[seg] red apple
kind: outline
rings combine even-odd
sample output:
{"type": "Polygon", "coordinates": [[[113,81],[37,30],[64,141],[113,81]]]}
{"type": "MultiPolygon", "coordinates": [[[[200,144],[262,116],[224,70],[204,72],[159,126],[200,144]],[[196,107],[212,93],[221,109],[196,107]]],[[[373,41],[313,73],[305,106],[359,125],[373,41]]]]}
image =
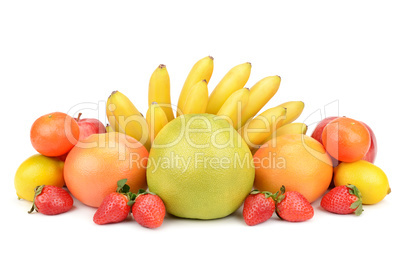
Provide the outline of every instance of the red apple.
{"type": "Polygon", "coordinates": [[[93,134],[106,133],[106,129],[104,125],[97,119],[93,118],[89,118],[81,119],[81,117],[82,113],[79,113],[78,118],[75,118],[79,126],[80,132],[79,139],[80,141],[88,137],[93,134]]]}
{"type": "Polygon", "coordinates": [[[327,124],[338,117],[328,117],[326,118],[325,118],[321,121],[318,123],[311,136],[311,137],[315,139],[321,143],[322,143],[322,134],[323,130],[327,124]]]}
{"type": "MultiPolygon", "coordinates": [[[[361,159],[368,161],[372,163],[374,163],[375,158],[377,153],[377,143],[375,135],[371,128],[366,124],[362,122],[361,122],[368,130],[370,133],[371,140],[371,144],[369,149],[365,156],[361,159]]],[[[321,143],[322,143],[322,134],[323,130],[327,124],[338,117],[327,117],[322,120],[322,121],[318,123],[311,136],[312,137],[321,143]]],[[[334,166],[337,166],[340,162],[337,160],[331,157],[333,161],[334,166]]]]}
{"type": "Polygon", "coordinates": [[[361,122],[368,130],[370,134],[371,140],[371,144],[369,149],[365,156],[362,159],[372,163],[374,163],[376,157],[377,151],[377,143],[375,135],[371,128],[366,124],[362,122],[361,122]]]}
{"type": "Polygon", "coordinates": [[[60,156],[56,157],[58,160],[59,158],[59,160],[64,162],[66,159],[69,152],[66,153],[60,156]]]}
{"type": "MultiPolygon", "coordinates": [[[[318,123],[311,136],[313,138],[320,142],[322,145],[322,134],[323,130],[327,124],[338,117],[329,117],[325,118],[321,121],[318,123]]],[[[340,162],[340,161],[331,156],[332,163],[335,168],[340,162]]]]}

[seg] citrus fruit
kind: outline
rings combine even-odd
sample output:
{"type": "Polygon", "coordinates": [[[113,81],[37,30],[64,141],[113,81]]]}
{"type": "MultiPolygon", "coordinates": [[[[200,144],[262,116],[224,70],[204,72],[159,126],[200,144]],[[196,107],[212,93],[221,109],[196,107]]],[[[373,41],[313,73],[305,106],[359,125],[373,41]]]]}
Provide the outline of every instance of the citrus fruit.
{"type": "Polygon", "coordinates": [[[42,185],[51,185],[60,187],[64,187],[63,170],[64,162],[56,158],[52,158],[48,157],[38,154],[37,154],[30,157],[23,162],[19,167],[16,172],[14,182],[15,187],[16,191],[18,197],[29,201],[33,201],[36,187],[42,185]]]}
{"type": "Polygon", "coordinates": [[[369,150],[371,141],[369,130],[360,122],[346,117],[340,117],[333,120],[326,125],[322,133],[322,139],[324,147],[331,156],[343,162],[353,162],[363,158],[369,150]]]}
{"type": "Polygon", "coordinates": [[[269,141],[260,148],[254,155],[254,162],[256,170],[255,182],[254,187],[261,191],[269,191],[273,193],[278,192],[283,184],[288,191],[297,191],[307,198],[310,203],[314,201],[322,195],[327,189],[330,184],[333,173],[333,169],[331,159],[320,142],[308,136],[300,134],[288,134],[269,141]]]}
{"type": "Polygon", "coordinates": [[[327,124],[338,117],[328,117],[326,118],[325,118],[317,124],[314,130],[311,135],[311,137],[315,139],[321,143],[322,143],[322,134],[323,130],[327,124]]]}
{"type": "Polygon", "coordinates": [[[362,196],[362,200],[363,204],[374,204],[379,202],[390,192],[390,188],[387,176],[380,168],[373,164],[364,160],[360,160],[352,163],[347,163],[343,162],[334,169],[334,180],[335,186],[350,184],[355,185],[360,191],[362,196]]]}
{"type": "Polygon", "coordinates": [[[234,212],[242,203],[252,188],[255,172],[251,153],[247,145],[236,131],[226,120],[221,117],[210,114],[186,114],[171,121],[160,131],[151,148],[147,168],[147,180],[150,191],[159,195],[164,202],[169,213],[179,217],[199,219],[212,219],[224,217],[234,212]]]}
{"type": "Polygon", "coordinates": [[[30,135],[31,142],[34,148],[42,155],[54,157],[63,155],[70,151],[77,142],[79,137],[79,125],[73,118],[64,113],[58,112],[47,114],[40,117],[34,122],[31,128],[30,135]]]}
{"type": "Polygon", "coordinates": [[[117,132],[112,133],[94,134],[81,141],[69,153],[65,161],[64,174],[66,184],[73,196],[86,205],[94,207],[99,207],[105,197],[112,192],[116,191],[117,181],[123,179],[127,179],[127,183],[130,187],[130,191],[136,192],[141,188],[146,190],[146,169],[148,153],[146,149],[138,141],[133,138],[117,132]]]}

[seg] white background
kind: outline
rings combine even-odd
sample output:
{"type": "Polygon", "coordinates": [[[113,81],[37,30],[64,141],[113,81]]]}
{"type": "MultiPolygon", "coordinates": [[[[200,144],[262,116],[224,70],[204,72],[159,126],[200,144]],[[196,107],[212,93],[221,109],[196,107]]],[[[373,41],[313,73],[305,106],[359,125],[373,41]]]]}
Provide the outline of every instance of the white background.
{"type": "Polygon", "coordinates": [[[141,264],[185,266],[236,266],[306,265],[314,267],[327,267],[361,265],[396,267],[400,262],[401,221],[399,216],[401,207],[400,140],[402,48],[401,33],[402,19],[398,1],[333,1],[282,1],[278,3],[267,1],[145,1],[141,5],[134,1],[2,1],[0,5],[0,74],[2,129],[1,163],[2,177],[1,255],[0,264],[13,263],[13,267],[54,267],[52,262],[61,262],[60,266],[119,265],[137,267],[141,264]],[[13,183],[15,171],[23,160],[36,153],[30,144],[29,133],[31,125],[38,116],[55,111],[67,112],[72,115],[85,106],[84,117],[97,117],[105,123],[104,103],[112,90],[119,90],[128,96],[144,114],[147,108],[147,88],[150,75],[160,63],[166,64],[170,75],[172,103],[176,103],[183,83],[192,65],[198,60],[209,55],[215,57],[215,68],[210,83],[210,92],[228,70],[235,65],[248,61],[253,64],[248,87],[267,75],[281,75],[282,83],[277,95],[268,103],[269,107],[291,100],[303,100],[306,106],[299,120],[310,125],[309,135],[327,107],[326,115],[343,115],[363,121],[373,128],[378,140],[377,164],[389,177],[392,193],[377,205],[365,206],[363,216],[342,216],[328,213],[319,208],[319,201],[313,203],[315,215],[312,220],[302,223],[282,222],[275,216],[266,223],[253,227],[246,226],[239,211],[227,218],[209,221],[185,220],[168,216],[160,229],[152,230],[143,228],[131,220],[116,225],[98,226],[92,222],[93,209],[76,202],[73,210],[62,215],[50,217],[39,214],[28,215],[29,202],[17,200],[13,183]],[[92,110],[82,103],[101,104],[101,111],[92,110]]]}

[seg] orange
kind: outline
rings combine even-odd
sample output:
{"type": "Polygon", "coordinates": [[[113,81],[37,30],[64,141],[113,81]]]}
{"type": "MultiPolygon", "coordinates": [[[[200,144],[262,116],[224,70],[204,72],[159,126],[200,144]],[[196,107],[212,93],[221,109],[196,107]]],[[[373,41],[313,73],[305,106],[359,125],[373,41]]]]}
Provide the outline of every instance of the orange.
{"type": "Polygon", "coordinates": [[[71,117],[64,113],[58,112],[47,114],[40,117],[34,122],[31,128],[30,135],[31,142],[33,146],[40,154],[51,157],[55,157],[63,155],[69,152],[77,142],[79,137],[79,127],[77,122],[71,117]]]}
{"type": "Polygon", "coordinates": [[[64,177],[66,185],[75,198],[87,205],[94,207],[98,207],[106,196],[116,190],[117,186],[117,182],[121,179],[127,179],[127,183],[130,187],[130,192],[136,192],[140,189],[146,189],[146,169],[148,156],[148,152],[143,145],[133,138],[117,132],[112,133],[94,134],[79,142],[69,153],[65,161],[64,170],[64,177]]]}
{"type": "Polygon", "coordinates": [[[310,203],[314,201],[322,195],[327,189],[330,184],[333,173],[333,169],[331,159],[325,150],[321,143],[310,137],[302,134],[288,134],[269,141],[260,148],[254,155],[254,162],[256,171],[255,176],[254,187],[261,191],[269,191],[273,193],[277,192],[283,184],[287,191],[297,191],[307,198],[310,203]]]}
{"type": "Polygon", "coordinates": [[[322,138],[323,144],[328,153],[334,158],[344,162],[353,162],[363,158],[369,150],[371,142],[370,134],[367,128],[360,122],[350,118],[344,117],[340,117],[333,120],[324,127],[322,134],[322,138]]]}

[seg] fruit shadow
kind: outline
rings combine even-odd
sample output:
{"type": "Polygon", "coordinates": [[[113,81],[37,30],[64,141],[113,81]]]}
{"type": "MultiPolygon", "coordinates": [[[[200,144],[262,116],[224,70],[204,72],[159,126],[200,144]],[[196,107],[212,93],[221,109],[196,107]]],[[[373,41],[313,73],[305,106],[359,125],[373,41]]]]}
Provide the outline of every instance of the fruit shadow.
{"type": "MultiPolygon", "coordinates": [[[[221,218],[204,220],[205,219],[200,219],[182,218],[166,213],[165,220],[162,226],[169,227],[171,225],[194,226],[198,226],[198,224],[202,224],[203,227],[210,225],[216,226],[217,223],[222,224],[224,227],[228,221],[235,222],[239,225],[243,226],[247,226],[244,220],[243,215],[243,206],[242,206],[231,214],[227,216],[221,218]]],[[[269,221],[274,222],[282,221],[281,220],[275,212],[269,220],[269,221]]]]}
{"type": "Polygon", "coordinates": [[[201,223],[203,227],[210,225],[216,226],[217,223],[225,225],[225,222],[229,221],[233,221],[234,218],[235,220],[241,224],[245,224],[243,218],[242,213],[242,209],[238,208],[240,209],[237,210],[233,213],[224,217],[213,219],[204,219],[184,218],[178,217],[174,215],[167,213],[165,217],[165,220],[163,224],[167,227],[171,225],[175,225],[175,226],[179,225],[186,226],[197,226],[201,223]]]}
{"type": "MultiPolygon", "coordinates": [[[[243,206],[240,208],[232,214],[234,217],[238,219],[241,224],[247,226],[247,225],[244,220],[243,215],[243,206]]],[[[277,222],[282,221],[277,215],[275,212],[274,212],[270,219],[269,217],[268,223],[269,221],[273,221],[277,222]]]]}

